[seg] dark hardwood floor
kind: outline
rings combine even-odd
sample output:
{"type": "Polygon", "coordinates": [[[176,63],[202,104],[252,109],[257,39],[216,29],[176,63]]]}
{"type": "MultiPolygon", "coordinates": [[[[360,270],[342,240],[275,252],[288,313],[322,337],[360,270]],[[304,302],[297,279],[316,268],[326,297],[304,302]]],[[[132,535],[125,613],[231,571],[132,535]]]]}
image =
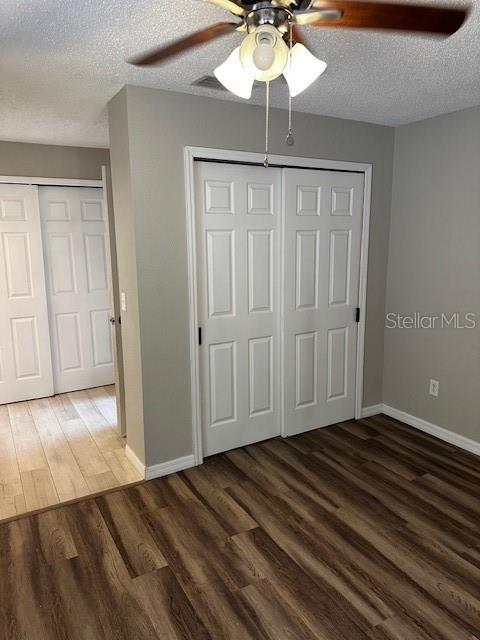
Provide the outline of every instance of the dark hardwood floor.
{"type": "Polygon", "coordinates": [[[267,441],[208,459],[201,467],[0,525],[0,636],[2,640],[96,639],[289,640],[471,640],[480,634],[480,459],[391,419],[381,416],[330,427],[286,440],[267,441]]]}

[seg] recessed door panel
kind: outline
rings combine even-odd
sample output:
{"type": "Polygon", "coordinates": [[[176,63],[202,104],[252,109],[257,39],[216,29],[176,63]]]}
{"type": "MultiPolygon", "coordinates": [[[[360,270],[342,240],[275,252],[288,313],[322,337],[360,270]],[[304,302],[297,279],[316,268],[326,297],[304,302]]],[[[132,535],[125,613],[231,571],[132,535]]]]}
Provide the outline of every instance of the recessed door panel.
{"type": "Polygon", "coordinates": [[[272,411],[273,385],[273,380],[272,363],[273,359],[272,336],[253,338],[249,340],[249,396],[250,416],[272,411]]]}
{"type": "Polygon", "coordinates": [[[329,290],[329,305],[349,305],[350,269],[351,230],[337,229],[332,231],[331,230],[330,241],[329,290]]]}
{"type": "Polygon", "coordinates": [[[273,215],[274,213],[273,207],[274,201],[274,184],[260,184],[250,183],[247,185],[248,201],[248,208],[247,210],[248,214],[259,215],[273,215]]]}
{"type": "Polygon", "coordinates": [[[214,230],[209,230],[207,233],[207,254],[209,317],[228,316],[233,316],[235,312],[234,254],[234,230],[228,230],[222,231],[214,230]]]}
{"type": "Polygon", "coordinates": [[[318,266],[319,230],[304,230],[297,231],[296,244],[296,309],[307,309],[316,308],[318,303],[318,266]]]}
{"type": "Polygon", "coordinates": [[[80,322],[79,314],[75,312],[71,313],[62,313],[56,314],[56,328],[58,337],[60,370],[64,372],[81,369],[83,367],[80,322]]]}
{"type": "Polygon", "coordinates": [[[17,380],[40,377],[41,373],[39,354],[38,332],[35,317],[11,318],[11,332],[14,352],[16,376],[17,380]]]}
{"type": "Polygon", "coordinates": [[[314,331],[295,335],[295,398],[295,408],[310,406],[317,403],[317,380],[318,376],[317,365],[317,332],[314,331]]]}
{"type": "Polygon", "coordinates": [[[2,234],[3,238],[4,260],[4,265],[7,282],[8,295],[9,299],[32,297],[33,295],[30,244],[28,232],[8,232],[2,234]]]}
{"type": "Polygon", "coordinates": [[[49,327],[46,302],[44,265],[37,186],[4,184],[0,186],[0,404],[20,401],[52,395],[53,389],[49,327]]]}
{"type": "Polygon", "coordinates": [[[103,221],[103,203],[101,199],[91,200],[81,198],[81,216],[83,221],[103,221]]]}
{"type": "Polygon", "coordinates": [[[328,355],[327,378],[327,396],[328,400],[333,400],[346,397],[347,393],[347,378],[348,364],[347,360],[348,354],[348,327],[328,329],[328,355]]]}
{"type": "Polygon", "coordinates": [[[66,221],[70,220],[70,215],[69,204],[67,200],[62,200],[56,201],[52,200],[45,204],[46,209],[43,213],[44,220],[51,222],[60,221],[66,221]]]}
{"type": "Polygon", "coordinates": [[[272,306],[273,287],[272,276],[273,245],[273,230],[248,230],[248,265],[249,299],[249,313],[264,312],[272,312],[272,306]]]}
{"type": "Polygon", "coordinates": [[[233,182],[227,181],[223,181],[205,180],[205,213],[214,214],[225,214],[230,215],[234,213],[233,209],[234,199],[234,186],[233,182]]]}
{"type": "Polygon", "coordinates": [[[47,284],[50,323],[52,335],[55,392],[59,393],[111,384],[114,382],[114,374],[109,283],[109,275],[107,261],[107,221],[103,207],[102,190],[97,188],[39,187],[40,205],[44,231],[46,259],[48,273],[47,284]]]}
{"type": "Polygon", "coordinates": [[[332,201],[331,214],[335,216],[352,216],[353,212],[353,206],[354,188],[350,187],[332,187],[332,201]]]}
{"type": "Polygon", "coordinates": [[[219,344],[213,344],[209,346],[210,390],[210,405],[211,425],[216,426],[236,419],[236,346],[235,342],[230,342],[219,344]]]}
{"type": "Polygon", "coordinates": [[[88,292],[107,291],[108,285],[106,266],[105,243],[105,233],[96,234],[84,233],[85,245],[85,255],[87,271],[88,287],[88,292]]]}
{"type": "Polygon", "coordinates": [[[319,216],[321,211],[321,187],[313,186],[307,186],[299,185],[296,187],[297,191],[297,204],[296,215],[301,216],[319,216]]]}
{"type": "Polygon", "coordinates": [[[94,367],[102,367],[113,364],[112,349],[112,342],[110,338],[110,326],[109,321],[110,309],[96,310],[90,312],[91,328],[93,352],[93,363],[94,367]]]}
{"type": "Polygon", "coordinates": [[[48,234],[48,248],[51,265],[50,273],[51,283],[51,290],[53,295],[70,294],[76,291],[74,267],[73,241],[71,232],[52,232],[48,234]]]}
{"type": "Polygon", "coordinates": [[[0,220],[4,222],[23,222],[27,221],[26,200],[22,197],[17,198],[13,197],[2,197],[0,201],[0,220]]]}

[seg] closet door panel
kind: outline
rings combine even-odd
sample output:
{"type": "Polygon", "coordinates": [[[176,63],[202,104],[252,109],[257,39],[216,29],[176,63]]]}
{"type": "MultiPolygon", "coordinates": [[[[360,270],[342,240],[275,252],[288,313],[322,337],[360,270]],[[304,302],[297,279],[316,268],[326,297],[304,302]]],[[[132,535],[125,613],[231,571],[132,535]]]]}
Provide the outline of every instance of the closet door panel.
{"type": "Polygon", "coordinates": [[[37,187],[29,185],[13,185],[1,184],[0,189],[0,404],[53,395],[53,384],[50,341],[47,307],[42,239],[37,187]]]}
{"type": "Polygon", "coordinates": [[[52,340],[54,387],[56,393],[112,384],[114,380],[114,371],[111,327],[109,321],[111,310],[107,257],[107,232],[102,190],[98,188],[52,187],[40,187],[39,192],[47,271],[47,293],[52,340]]]}
{"type": "Polygon", "coordinates": [[[291,435],[353,418],[355,414],[355,390],[357,326],[354,315],[358,302],[360,254],[363,201],[363,175],[354,173],[299,169],[283,169],[284,226],[284,273],[283,343],[284,396],[283,415],[285,435],[291,435]]]}
{"type": "Polygon", "coordinates": [[[202,332],[202,344],[199,348],[201,371],[202,423],[205,456],[273,437],[280,434],[279,365],[279,332],[280,314],[279,291],[280,275],[279,260],[281,203],[281,174],[280,169],[211,163],[196,163],[195,174],[197,238],[198,307],[199,321],[202,332]]]}

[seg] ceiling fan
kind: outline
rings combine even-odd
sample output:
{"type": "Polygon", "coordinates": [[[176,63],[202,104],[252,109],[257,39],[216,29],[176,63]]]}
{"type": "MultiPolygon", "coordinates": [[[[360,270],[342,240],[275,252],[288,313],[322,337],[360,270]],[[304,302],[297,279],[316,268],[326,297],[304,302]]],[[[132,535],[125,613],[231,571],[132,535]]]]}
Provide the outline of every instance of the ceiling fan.
{"type": "Polygon", "coordinates": [[[246,0],[206,0],[229,11],[239,19],[235,22],[219,22],[132,59],[131,64],[144,67],[158,65],[183,52],[236,31],[247,33],[245,39],[215,71],[216,78],[229,90],[242,98],[250,98],[254,80],[268,83],[283,73],[290,90],[290,96],[295,96],[308,87],[326,68],[326,63],[314,57],[309,51],[300,27],[304,25],[325,28],[348,28],[401,31],[448,36],[456,32],[462,25],[468,13],[468,9],[406,4],[351,0],[263,0],[257,3],[246,0]]]}
{"type": "Polygon", "coordinates": [[[285,141],[288,146],[294,145],[292,125],[292,98],[307,88],[325,71],[327,64],[310,53],[300,27],[304,25],[327,28],[351,28],[398,31],[448,36],[453,34],[460,28],[468,14],[468,8],[454,8],[407,4],[388,3],[371,0],[254,0],[206,0],[227,10],[237,17],[237,22],[219,22],[132,59],[130,63],[140,67],[158,65],[183,52],[238,30],[246,35],[240,46],[235,48],[225,61],[214,69],[215,75],[225,88],[242,98],[250,98],[255,80],[264,82],[266,87],[265,148],[264,166],[269,167],[269,108],[270,82],[283,74],[289,89],[288,118],[288,131],[285,141]]]}

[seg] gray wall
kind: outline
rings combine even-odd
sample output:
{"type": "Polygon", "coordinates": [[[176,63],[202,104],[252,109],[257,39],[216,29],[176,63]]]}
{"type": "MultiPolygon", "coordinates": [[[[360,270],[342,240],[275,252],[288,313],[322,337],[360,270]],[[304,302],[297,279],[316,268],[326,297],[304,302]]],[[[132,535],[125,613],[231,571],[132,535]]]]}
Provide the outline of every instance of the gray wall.
{"type": "Polygon", "coordinates": [[[126,94],[125,88],[109,103],[109,122],[111,145],[111,165],[115,219],[115,226],[119,290],[126,294],[127,312],[121,312],[122,355],[123,361],[125,419],[128,445],[141,461],[145,461],[145,441],[143,411],[143,396],[140,343],[137,270],[136,262],[135,221],[133,217],[132,188],[126,94]]]}
{"type": "MultiPolygon", "coordinates": [[[[136,87],[127,87],[110,103],[110,136],[114,189],[116,193],[116,216],[121,206],[134,224],[137,275],[130,264],[128,279],[138,283],[138,317],[131,321],[139,324],[147,465],[154,464],[192,453],[188,326],[188,301],[183,147],[187,145],[261,152],[264,136],[264,110],[256,106],[136,87]],[[130,194],[122,183],[130,172],[130,194]]],[[[373,178],[367,320],[364,405],[382,402],[383,335],[386,272],[394,130],[387,127],[304,114],[294,114],[296,143],[293,149],[284,145],[287,121],[286,111],[273,110],[271,120],[271,153],[374,163],[373,178]]],[[[136,338],[131,331],[131,345],[126,335],[127,349],[136,350],[136,338]]],[[[124,359],[126,371],[130,366],[127,355],[124,359]]],[[[135,355],[132,370],[140,364],[135,355]]]]}
{"type": "Polygon", "coordinates": [[[480,205],[480,108],[475,108],[400,127],[396,130],[387,292],[387,311],[406,314],[417,312],[434,315],[471,312],[477,313],[477,328],[473,330],[409,330],[385,329],[384,389],[383,398],[385,403],[470,438],[480,441],[480,205]],[[440,381],[440,393],[437,399],[428,394],[429,378],[440,381]]]}
{"type": "Polygon", "coordinates": [[[101,166],[109,164],[109,149],[90,148],[46,145],[0,141],[0,175],[13,176],[56,178],[101,179],[101,166]]]}

